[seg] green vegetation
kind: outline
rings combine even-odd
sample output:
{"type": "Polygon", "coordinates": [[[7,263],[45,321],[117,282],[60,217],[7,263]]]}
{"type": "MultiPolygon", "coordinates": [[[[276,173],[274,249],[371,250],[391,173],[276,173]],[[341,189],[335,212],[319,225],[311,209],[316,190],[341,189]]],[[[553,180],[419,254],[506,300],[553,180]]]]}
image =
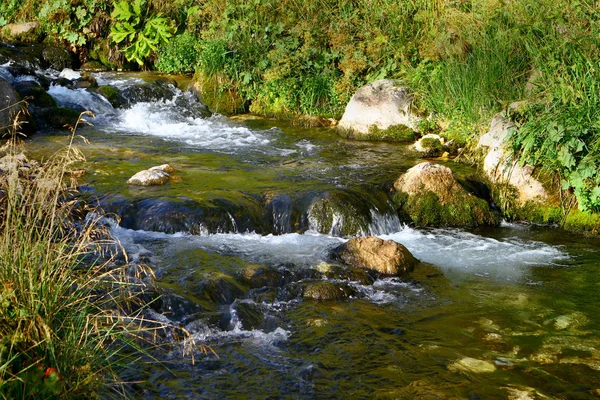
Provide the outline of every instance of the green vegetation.
{"type": "Polygon", "coordinates": [[[140,267],[133,276],[130,265],[120,268],[113,265],[111,256],[102,252],[110,242],[97,218],[76,220],[77,204],[65,179],[71,166],[84,158],[72,145],[75,133],[73,128],[70,145],[42,165],[27,161],[21,152],[15,135],[1,150],[7,155],[1,159],[0,198],[0,398],[88,398],[109,393],[124,396],[123,387],[117,375],[118,368],[137,359],[140,353],[136,351],[138,339],[151,333],[151,324],[142,325],[136,293],[142,293],[141,279],[152,272],[140,267]]]}
{"type": "Polygon", "coordinates": [[[475,196],[467,194],[462,195],[457,194],[453,201],[446,204],[442,204],[439,199],[438,195],[431,191],[427,191],[418,195],[414,195],[410,196],[405,193],[397,192],[393,194],[392,200],[399,211],[400,215],[417,226],[424,227],[443,227],[448,226],[463,227],[496,226],[500,223],[500,216],[489,208],[489,204],[484,200],[475,196]]]}
{"type": "Polygon", "coordinates": [[[343,135],[350,138],[361,140],[372,140],[394,142],[402,142],[413,143],[417,136],[417,133],[412,129],[404,125],[393,125],[386,129],[380,129],[374,125],[370,127],[368,134],[355,135],[352,131],[342,132],[343,135]]]}

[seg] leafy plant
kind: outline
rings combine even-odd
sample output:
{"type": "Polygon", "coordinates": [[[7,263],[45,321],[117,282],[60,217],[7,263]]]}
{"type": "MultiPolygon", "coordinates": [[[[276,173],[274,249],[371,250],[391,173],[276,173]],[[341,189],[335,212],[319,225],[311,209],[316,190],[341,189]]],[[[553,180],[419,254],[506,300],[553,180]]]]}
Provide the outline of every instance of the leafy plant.
{"type": "Polygon", "coordinates": [[[157,51],[160,45],[165,45],[174,32],[174,27],[167,19],[160,14],[152,15],[150,9],[146,7],[146,0],[134,0],[131,4],[124,0],[114,3],[114,8],[111,17],[115,20],[114,24],[111,28],[110,36],[113,42],[121,46],[125,46],[122,50],[125,56],[128,61],[135,61],[138,65],[143,66],[148,57],[154,52],[157,51]]]}
{"type": "Polygon", "coordinates": [[[157,52],[158,59],[155,65],[156,69],[161,72],[172,73],[186,73],[193,72],[199,67],[200,61],[200,54],[197,47],[197,40],[194,35],[186,31],[171,38],[165,45],[161,46],[157,52]]]}

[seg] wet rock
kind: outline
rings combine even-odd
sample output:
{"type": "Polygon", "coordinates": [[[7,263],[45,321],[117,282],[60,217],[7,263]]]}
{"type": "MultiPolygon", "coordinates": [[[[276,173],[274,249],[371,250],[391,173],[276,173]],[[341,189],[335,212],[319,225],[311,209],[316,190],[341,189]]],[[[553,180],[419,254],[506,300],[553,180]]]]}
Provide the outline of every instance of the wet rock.
{"type": "Polygon", "coordinates": [[[131,104],[142,102],[148,102],[166,100],[171,100],[174,98],[175,94],[173,90],[170,86],[159,81],[156,82],[139,84],[127,88],[122,91],[122,95],[131,104]]]}
{"type": "Polygon", "coordinates": [[[436,134],[426,134],[415,143],[414,148],[417,152],[421,153],[423,157],[431,158],[432,157],[439,157],[443,155],[446,149],[444,145],[444,141],[442,137],[436,134]]]}
{"type": "Polygon", "coordinates": [[[354,289],[349,286],[341,284],[336,284],[328,282],[317,282],[313,283],[309,283],[304,289],[303,296],[305,298],[311,298],[317,300],[341,300],[355,295],[354,289]]]}
{"type": "Polygon", "coordinates": [[[287,281],[283,273],[273,268],[254,265],[252,265],[245,268],[241,271],[241,280],[251,288],[274,287],[278,287],[284,285],[287,281]]]}
{"type": "Polygon", "coordinates": [[[516,188],[518,195],[518,202],[522,205],[529,201],[538,202],[542,202],[546,200],[548,196],[541,183],[533,177],[533,167],[529,166],[521,166],[513,156],[509,148],[504,142],[512,129],[516,129],[515,125],[511,122],[502,114],[497,114],[491,122],[490,130],[479,139],[478,148],[487,148],[487,153],[484,159],[483,170],[493,182],[502,184],[507,183],[516,188]]]}
{"type": "Polygon", "coordinates": [[[476,359],[474,358],[466,357],[460,360],[459,360],[448,366],[448,369],[452,372],[480,373],[488,373],[495,372],[496,368],[493,363],[483,360],[476,359]]]}
{"type": "Polygon", "coordinates": [[[101,72],[106,70],[106,68],[102,63],[95,61],[89,61],[81,65],[81,69],[82,71],[91,72],[101,72]]]}
{"type": "Polygon", "coordinates": [[[247,330],[251,330],[259,328],[262,326],[265,320],[265,316],[263,311],[260,306],[253,302],[242,300],[244,301],[236,300],[232,306],[235,310],[237,317],[241,324],[243,329],[247,330]]]}
{"type": "Polygon", "coordinates": [[[105,97],[114,108],[120,108],[126,106],[128,103],[126,98],[122,94],[120,90],[113,86],[109,85],[105,85],[103,86],[99,86],[95,91],[105,97]]]}
{"type": "Polygon", "coordinates": [[[375,130],[386,130],[393,126],[404,126],[416,131],[419,118],[409,112],[413,98],[411,91],[406,87],[400,86],[399,81],[389,80],[380,80],[368,84],[358,89],[348,104],[338,126],[342,132],[355,137],[367,136],[375,130]]]}
{"type": "Polygon", "coordinates": [[[170,175],[175,170],[171,166],[167,164],[162,165],[153,167],[147,170],[140,171],[130,178],[127,182],[128,185],[139,186],[145,186],[162,185],[169,181],[170,175]]]}
{"type": "Polygon", "coordinates": [[[19,93],[22,98],[28,97],[28,103],[32,104],[38,107],[45,108],[53,108],[57,107],[57,103],[55,99],[47,93],[45,89],[41,85],[34,81],[23,81],[15,84],[15,88],[19,93]]]}
{"type": "Polygon", "coordinates": [[[42,51],[42,59],[49,67],[59,71],[72,67],[73,59],[71,53],[67,50],[63,48],[59,47],[45,47],[42,51]]]}
{"type": "Polygon", "coordinates": [[[328,279],[345,280],[353,282],[357,282],[363,285],[372,285],[376,278],[368,274],[370,273],[366,270],[361,268],[355,267],[344,266],[322,263],[315,267],[322,275],[328,279]]]}
{"type": "Polygon", "coordinates": [[[76,124],[80,116],[80,112],[67,108],[58,107],[54,108],[46,109],[42,110],[36,114],[40,119],[42,121],[42,125],[46,125],[53,128],[58,129],[65,129],[76,124]]]}
{"type": "Polygon", "coordinates": [[[313,200],[308,212],[308,216],[310,229],[325,234],[329,234],[335,236],[349,236],[367,233],[371,219],[370,204],[362,197],[349,192],[333,190],[320,195],[313,200]]]}
{"type": "Polygon", "coordinates": [[[580,312],[576,312],[570,314],[558,316],[552,321],[554,326],[557,330],[575,329],[585,325],[589,322],[589,320],[586,315],[580,312]]]}
{"type": "MultiPolygon", "coordinates": [[[[7,132],[11,132],[14,118],[18,115],[22,108],[20,105],[16,105],[21,99],[21,97],[12,85],[4,79],[0,78],[0,136],[7,132]]],[[[24,121],[24,116],[20,116],[18,120],[24,121]]]]}
{"type": "Polygon", "coordinates": [[[220,305],[233,303],[236,299],[244,297],[247,290],[247,288],[237,282],[231,277],[223,274],[213,273],[198,281],[196,281],[197,277],[191,278],[195,281],[190,283],[190,290],[199,298],[208,301],[213,304],[220,304],[220,305]]]}
{"type": "Polygon", "coordinates": [[[389,240],[383,240],[374,236],[351,239],[333,250],[334,257],[351,266],[372,270],[384,275],[398,275],[411,272],[418,262],[404,246],[396,242],[389,240]]]}
{"type": "Polygon", "coordinates": [[[419,226],[460,226],[464,227],[485,226],[497,226],[500,222],[500,216],[492,210],[486,201],[468,192],[458,182],[449,168],[441,165],[429,162],[424,162],[410,169],[393,183],[395,193],[392,198],[399,211],[409,217],[412,222],[419,226]]]}

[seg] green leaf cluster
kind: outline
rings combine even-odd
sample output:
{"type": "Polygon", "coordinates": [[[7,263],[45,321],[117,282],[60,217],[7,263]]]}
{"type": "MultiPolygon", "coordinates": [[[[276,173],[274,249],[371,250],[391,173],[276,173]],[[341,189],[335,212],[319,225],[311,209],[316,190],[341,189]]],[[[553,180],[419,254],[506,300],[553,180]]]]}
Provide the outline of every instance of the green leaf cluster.
{"type": "Polygon", "coordinates": [[[110,37],[113,42],[120,46],[125,57],[129,61],[135,61],[139,66],[143,66],[152,53],[157,51],[160,45],[165,45],[173,35],[175,27],[168,20],[160,14],[152,15],[146,6],[146,0],[135,0],[131,3],[124,0],[114,3],[114,8],[111,14],[114,22],[110,32],[110,37]]]}

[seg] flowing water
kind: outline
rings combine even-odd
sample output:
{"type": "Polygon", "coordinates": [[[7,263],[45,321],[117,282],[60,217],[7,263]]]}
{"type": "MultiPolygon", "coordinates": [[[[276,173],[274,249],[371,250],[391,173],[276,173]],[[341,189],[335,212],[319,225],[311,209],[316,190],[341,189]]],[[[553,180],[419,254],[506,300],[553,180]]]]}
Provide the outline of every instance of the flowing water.
{"type": "MultiPolygon", "coordinates": [[[[194,95],[170,88],[171,97],[152,101],[131,101],[129,108],[115,109],[98,94],[53,85],[48,92],[62,105],[90,109],[98,115],[93,126],[80,131],[92,144],[79,146],[88,158],[82,190],[114,217],[111,229],[133,259],[153,267],[162,296],[150,312],[155,318],[167,319],[186,328],[192,337],[172,342],[152,355],[161,362],[136,364],[125,374],[132,382],[132,396],[143,398],[270,398],[582,399],[600,397],[600,242],[549,227],[509,224],[487,230],[415,229],[401,223],[386,197],[391,181],[419,161],[404,145],[360,142],[343,139],[330,129],[294,127],[279,121],[249,117],[233,120],[220,116],[201,118],[194,95]],[[351,235],[373,234],[404,244],[421,262],[409,278],[377,278],[334,263],[328,253],[351,235]],[[176,170],[175,179],[160,187],[131,187],[125,182],[137,171],[169,162],[176,170]],[[329,283],[345,294],[336,300],[321,301],[303,297],[308,286],[329,283]],[[208,345],[215,352],[184,354],[190,344],[208,345]]],[[[45,132],[30,138],[29,153],[40,157],[65,145],[65,133],[45,132]]],[[[124,91],[153,77],[98,73],[99,83],[112,85],[124,91]]],[[[447,163],[460,176],[466,177],[474,171],[461,164],[447,163]]]]}

